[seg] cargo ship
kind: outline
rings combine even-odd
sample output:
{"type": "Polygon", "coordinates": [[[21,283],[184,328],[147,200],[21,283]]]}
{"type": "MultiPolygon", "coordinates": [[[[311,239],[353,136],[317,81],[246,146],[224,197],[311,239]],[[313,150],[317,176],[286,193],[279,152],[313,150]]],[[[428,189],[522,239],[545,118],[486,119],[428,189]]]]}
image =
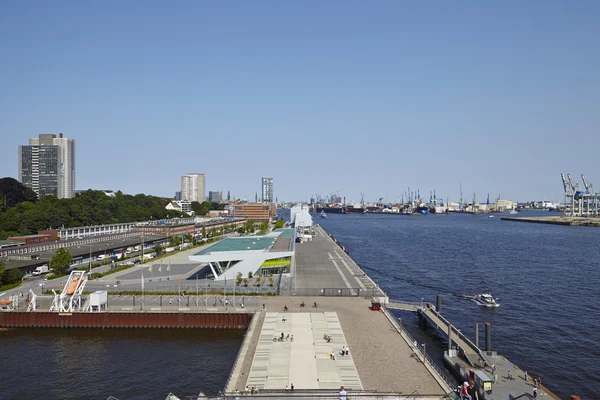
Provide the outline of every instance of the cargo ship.
{"type": "Polygon", "coordinates": [[[351,214],[363,214],[367,212],[367,208],[360,205],[353,204],[346,207],[346,213],[351,214]]]}

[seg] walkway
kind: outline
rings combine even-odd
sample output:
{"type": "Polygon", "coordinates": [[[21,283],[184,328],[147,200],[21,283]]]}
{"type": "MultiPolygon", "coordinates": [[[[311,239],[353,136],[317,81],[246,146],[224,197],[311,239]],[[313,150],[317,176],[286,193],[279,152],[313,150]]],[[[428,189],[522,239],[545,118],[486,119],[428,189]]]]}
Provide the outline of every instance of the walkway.
{"type": "Polygon", "coordinates": [[[295,389],[337,389],[342,385],[349,389],[362,390],[362,385],[351,354],[347,356],[341,356],[341,346],[348,346],[336,312],[288,313],[269,312],[266,315],[247,382],[247,386],[255,386],[259,389],[287,389],[293,384],[295,389]],[[331,336],[332,340],[329,344],[324,338],[326,334],[331,336]],[[274,341],[273,338],[280,338],[283,333],[284,341],[274,341]],[[335,359],[331,359],[330,353],[336,353],[335,359]]]}

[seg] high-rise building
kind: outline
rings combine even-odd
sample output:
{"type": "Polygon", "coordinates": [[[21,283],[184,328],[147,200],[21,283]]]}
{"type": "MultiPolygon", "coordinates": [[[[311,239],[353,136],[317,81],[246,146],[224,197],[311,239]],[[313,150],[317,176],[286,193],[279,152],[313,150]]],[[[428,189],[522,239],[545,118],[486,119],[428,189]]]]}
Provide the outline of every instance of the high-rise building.
{"type": "Polygon", "coordinates": [[[54,134],[40,134],[38,138],[29,138],[29,145],[19,145],[19,181],[25,186],[30,188],[41,198],[47,196],[54,196],[58,198],[74,198],[75,186],[75,143],[74,139],[64,138],[61,132],[58,137],[54,134]]]}
{"type": "Polygon", "coordinates": [[[209,191],[209,201],[213,202],[217,202],[217,203],[222,201],[222,192],[214,191],[209,191]]]}
{"type": "Polygon", "coordinates": [[[181,201],[181,191],[176,191],[175,194],[175,200],[177,201],[181,201]]]}
{"type": "Polygon", "coordinates": [[[266,177],[262,177],[262,202],[265,203],[273,203],[273,178],[266,177]]]}
{"type": "Polygon", "coordinates": [[[205,174],[199,173],[190,173],[181,177],[181,200],[186,201],[194,201],[201,202],[205,201],[205,174]]]}

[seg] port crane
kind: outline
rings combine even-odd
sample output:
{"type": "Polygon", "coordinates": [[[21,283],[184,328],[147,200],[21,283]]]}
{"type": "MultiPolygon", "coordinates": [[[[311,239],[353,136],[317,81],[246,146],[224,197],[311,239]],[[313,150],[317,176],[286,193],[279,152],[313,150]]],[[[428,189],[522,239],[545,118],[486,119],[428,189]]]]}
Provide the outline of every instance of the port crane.
{"type": "Polygon", "coordinates": [[[576,217],[589,216],[597,217],[599,213],[599,208],[600,194],[595,192],[593,185],[586,180],[583,174],[581,176],[582,181],[585,191],[581,190],[578,183],[573,181],[569,173],[565,174],[561,172],[561,177],[565,194],[565,203],[569,203],[569,207],[566,208],[565,213],[566,216],[576,217]]]}

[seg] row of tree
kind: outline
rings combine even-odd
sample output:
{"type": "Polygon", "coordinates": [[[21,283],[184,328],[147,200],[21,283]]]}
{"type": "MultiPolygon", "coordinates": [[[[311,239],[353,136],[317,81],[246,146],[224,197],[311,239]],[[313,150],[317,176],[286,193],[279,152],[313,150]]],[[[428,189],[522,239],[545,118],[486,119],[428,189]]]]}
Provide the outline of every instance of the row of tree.
{"type": "MultiPolygon", "coordinates": [[[[60,199],[49,197],[38,200],[33,192],[12,178],[3,178],[0,183],[0,240],[13,236],[34,234],[41,230],[51,228],[85,226],[142,221],[156,219],[183,217],[188,215],[177,211],[164,209],[169,200],[162,198],[140,194],[136,195],[125,195],[118,191],[114,197],[109,197],[101,191],[88,190],[71,199],[60,199]]],[[[195,202],[191,205],[198,215],[205,215],[210,210],[222,208],[218,203],[206,202],[201,203],[195,202]]]]}

